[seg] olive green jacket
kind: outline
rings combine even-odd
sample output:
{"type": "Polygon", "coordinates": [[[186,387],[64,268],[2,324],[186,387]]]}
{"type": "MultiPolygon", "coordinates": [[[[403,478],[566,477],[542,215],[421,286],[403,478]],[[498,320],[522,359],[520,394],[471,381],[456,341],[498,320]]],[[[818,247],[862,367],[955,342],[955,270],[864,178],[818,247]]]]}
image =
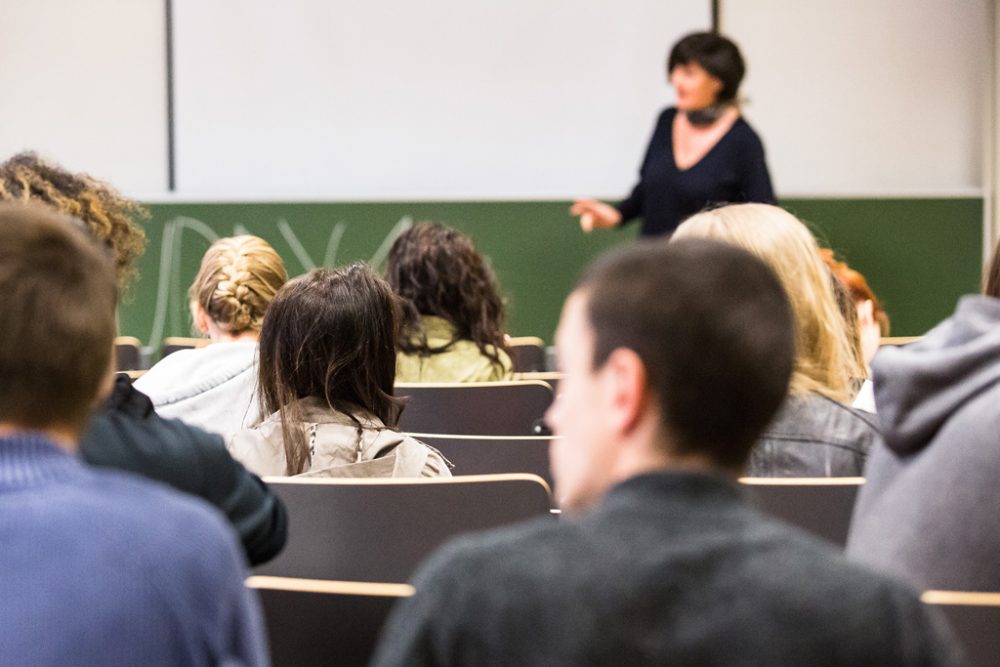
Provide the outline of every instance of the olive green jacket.
{"type": "MultiPolygon", "coordinates": [[[[415,382],[479,382],[508,380],[512,378],[512,363],[505,351],[497,350],[503,367],[498,367],[488,356],[484,355],[472,340],[457,340],[445,351],[431,355],[408,354],[401,352],[397,355],[396,382],[410,383],[415,382]]],[[[447,346],[455,337],[455,327],[445,319],[434,316],[422,316],[422,322],[429,346],[433,348],[447,346]]]]}

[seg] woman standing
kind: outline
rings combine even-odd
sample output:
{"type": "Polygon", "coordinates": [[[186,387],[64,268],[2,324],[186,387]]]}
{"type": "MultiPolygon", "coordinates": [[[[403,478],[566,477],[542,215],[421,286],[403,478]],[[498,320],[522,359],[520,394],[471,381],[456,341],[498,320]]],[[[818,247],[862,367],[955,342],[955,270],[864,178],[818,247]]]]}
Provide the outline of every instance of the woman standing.
{"type": "Polygon", "coordinates": [[[629,197],[614,206],[592,199],[577,200],[569,211],[579,217],[583,231],[620,226],[638,217],[643,219],[641,235],[647,237],[669,234],[686,218],[712,204],[743,202],[775,203],[761,140],[741,115],[737,93],[745,71],[743,58],[733,41],[714,33],[695,33],[682,38],[672,49],[667,64],[669,81],[676,91],[676,106],[664,110],[660,115],[640,169],[640,178],[629,197]]]}

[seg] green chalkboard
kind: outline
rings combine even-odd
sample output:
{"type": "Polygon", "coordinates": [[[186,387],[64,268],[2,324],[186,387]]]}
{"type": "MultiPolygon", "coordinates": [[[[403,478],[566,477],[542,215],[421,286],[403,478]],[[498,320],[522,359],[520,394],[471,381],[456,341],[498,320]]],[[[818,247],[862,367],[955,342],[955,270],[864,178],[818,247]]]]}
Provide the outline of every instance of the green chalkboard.
{"type": "MultiPolygon", "coordinates": [[[[152,218],[146,222],[148,249],[139,264],[140,278],[127,295],[120,314],[121,331],[154,346],[166,335],[190,335],[186,290],[210,241],[216,237],[249,232],[269,240],[284,258],[291,276],[318,265],[341,264],[357,260],[382,262],[393,238],[411,221],[430,219],[450,224],[470,234],[491,259],[510,306],[509,330],[515,335],[538,335],[550,342],[562,303],[584,265],[601,251],[635,237],[636,225],[617,231],[583,235],[568,213],[569,202],[534,202],[295,203],[188,203],[150,204],[152,218]]],[[[949,313],[959,295],[977,289],[980,274],[982,201],[978,199],[897,199],[893,200],[790,200],[782,202],[813,225],[817,232],[867,276],[892,316],[894,335],[920,334],[949,313]]]]}

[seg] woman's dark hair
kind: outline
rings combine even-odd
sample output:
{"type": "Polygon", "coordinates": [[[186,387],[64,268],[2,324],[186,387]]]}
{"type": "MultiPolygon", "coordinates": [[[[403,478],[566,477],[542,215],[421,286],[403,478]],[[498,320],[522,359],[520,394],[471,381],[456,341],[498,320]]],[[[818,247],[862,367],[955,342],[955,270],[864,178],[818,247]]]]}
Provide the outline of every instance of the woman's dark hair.
{"type": "Polygon", "coordinates": [[[504,331],[505,309],[494,274],[485,259],[477,250],[471,238],[452,228],[436,223],[422,222],[413,226],[398,237],[389,251],[387,279],[400,300],[402,318],[398,343],[401,352],[429,355],[446,351],[458,340],[472,340],[495,365],[504,366],[498,352],[505,348],[504,331]],[[430,347],[421,322],[421,315],[441,316],[456,328],[455,339],[440,347],[430,347]]]}
{"type": "Polygon", "coordinates": [[[259,340],[259,399],[263,415],[279,412],[288,474],[297,474],[308,469],[311,456],[302,423],[304,415],[298,399],[311,397],[323,400],[327,406],[353,418],[361,435],[362,425],[352,414],[359,408],[375,415],[388,427],[396,427],[401,408],[393,395],[395,370],[397,314],[396,300],[389,285],[365,264],[357,263],[341,269],[320,268],[287,283],[277,294],[266,311],[259,340]]]}
{"type": "Polygon", "coordinates": [[[673,71],[675,67],[693,62],[705,69],[708,73],[722,82],[723,86],[717,97],[717,103],[727,103],[736,99],[739,87],[745,73],[745,62],[736,44],[727,38],[715,33],[703,32],[689,34],[676,43],[670,52],[667,64],[668,73],[673,71]]]}
{"type": "Polygon", "coordinates": [[[991,259],[984,278],[983,293],[988,296],[996,298],[1000,298],[1000,242],[998,242],[993,251],[991,259]]]}

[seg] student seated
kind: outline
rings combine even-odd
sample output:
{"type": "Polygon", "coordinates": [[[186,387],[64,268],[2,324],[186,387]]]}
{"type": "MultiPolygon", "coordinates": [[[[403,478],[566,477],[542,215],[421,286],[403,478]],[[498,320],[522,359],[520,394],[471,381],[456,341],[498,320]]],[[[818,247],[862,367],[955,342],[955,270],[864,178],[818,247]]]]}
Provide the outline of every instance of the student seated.
{"type": "Polygon", "coordinates": [[[260,419],[255,400],[257,373],[257,341],[265,311],[276,293],[287,280],[287,273],[280,257],[267,242],[257,236],[245,235],[220,239],[212,244],[202,259],[201,267],[189,291],[192,315],[196,329],[211,340],[211,344],[201,348],[178,351],[163,359],[135,382],[136,388],[148,395],[161,416],[175,418],[227,437],[239,430],[256,424],[260,419]]]}
{"type": "Polygon", "coordinates": [[[849,557],[906,579],[922,588],[1000,592],[1000,530],[997,526],[1000,504],[996,481],[1000,475],[1000,408],[1000,292],[990,282],[1000,275],[1000,245],[991,260],[985,296],[963,296],[954,314],[919,340],[903,347],[885,347],[873,360],[874,389],[885,440],[873,450],[852,520],[847,547],[849,557]]]}
{"type": "Polygon", "coordinates": [[[793,362],[793,320],[780,283],[762,262],[741,249],[712,241],[688,239],[632,245],[602,259],[588,271],[566,302],[556,337],[559,367],[566,374],[547,419],[559,437],[551,441],[553,473],[564,513],[560,521],[541,520],[493,532],[459,538],[432,556],[413,579],[416,594],[397,605],[382,635],[373,665],[945,665],[949,653],[936,620],[909,588],[853,564],[824,544],[750,507],[736,482],[755,440],[784,399],[793,362]]]}
{"type": "MultiPolygon", "coordinates": [[[[157,415],[149,398],[134,388],[126,374],[116,375],[112,391],[91,419],[80,440],[80,455],[89,464],[124,470],[151,478],[205,499],[224,512],[239,533],[251,565],[272,559],[283,547],[287,538],[287,517],[283,503],[259,480],[231,457],[220,437],[175,420],[164,419],[157,415]]],[[[80,220],[92,236],[108,248],[114,259],[120,288],[126,289],[136,274],[133,264],[144,248],[144,232],[134,219],[148,215],[139,204],[122,196],[108,185],[85,174],[74,174],[31,153],[21,153],[0,164],[0,200],[42,205],[80,220]]]]}
{"type": "Polygon", "coordinates": [[[393,395],[396,352],[394,336],[396,325],[395,298],[388,284],[362,263],[340,269],[317,269],[288,283],[277,294],[265,316],[260,337],[259,396],[262,414],[270,415],[256,427],[236,433],[228,444],[233,456],[259,475],[342,477],[423,477],[450,476],[449,465],[437,451],[396,430],[401,405],[393,395]]]}
{"type": "Polygon", "coordinates": [[[751,453],[746,472],[755,477],[818,477],[863,476],[868,451],[879,438],[877,423],[873,415],[850,407],[856,379],[866,376],[834,294],[831,274],[821,260],[815,239],[803,223],[781,208],[765,204],[737,204],[701,212],[683,222],[672,238],[710,238],[737,245],[757,255],[774,270],[789,297],[794,315],[796,358],[788,398],[751,453]]]}
{"type": "Polygon", "coordinates": [[[843,288],[849,301],[858,347],[862,356],[867,377],[853,401],[853,406],[872,413],[876,413],[870,364],[880,346],[882,337],[890,336],[890,320],[880,302],[872,291],[863,275],[851,268],[844,262],[835,259],[833,251],[827,248],[820,248],[821,256],[836,278],[837,284],[843,288]]]}
{"type": "Polygon", "coordinates": [[[512,362],[506,351],[504,328],[505,309],[495,277],[487,261],[477,250],[471,238],[452,228],[436,223],[417,223],[398,237],[389,251],[387,279],[400,299],[402,312],[396,375],[396,382],[472,382],[505,380],[512,378],[512,362]]]}
{"type": "Polygon", "coordinates": [[[0,547],[0,648],[4,665],[266,665],[267,658],[256,599],[244,586],[245,561],[231,528],[215,510],[200,500],[131,475],[88,467],[76,458],[80,434],[87,424],[92,404],[111,387],[117,279],[109,256],[69,219],[47,209],[8,204],[0,205],[0,547]]]}

